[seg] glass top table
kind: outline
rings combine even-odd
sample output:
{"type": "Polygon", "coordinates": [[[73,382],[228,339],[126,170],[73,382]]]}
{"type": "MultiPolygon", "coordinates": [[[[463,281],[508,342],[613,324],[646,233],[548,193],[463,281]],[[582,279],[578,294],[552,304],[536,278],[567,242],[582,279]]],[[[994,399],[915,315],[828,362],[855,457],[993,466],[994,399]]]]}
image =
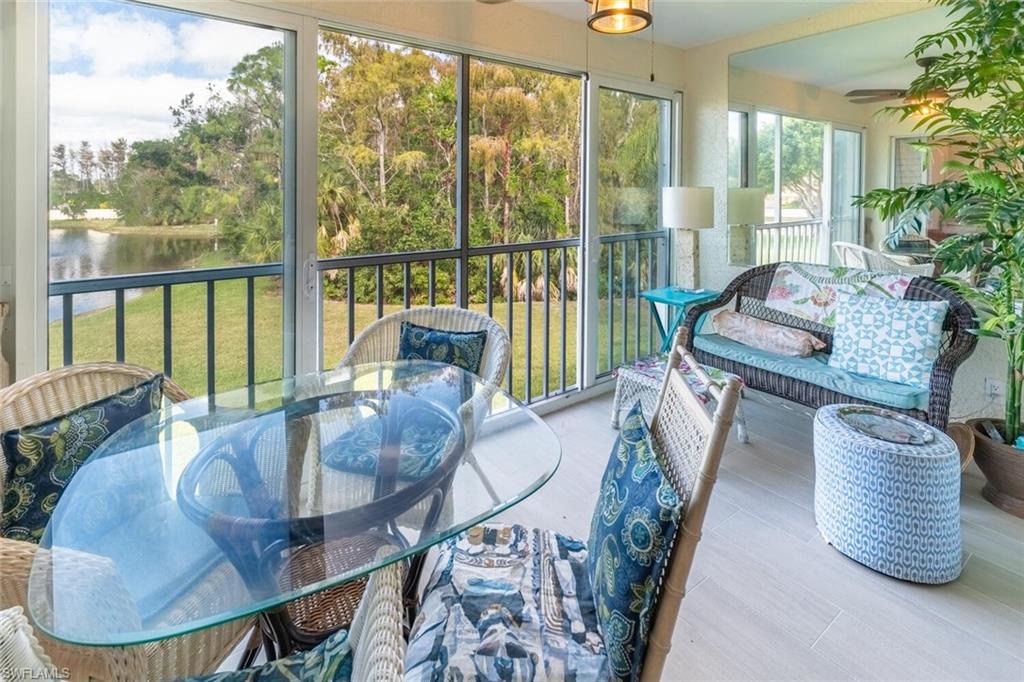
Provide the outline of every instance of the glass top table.
{"type": "Polygon", "coordinates": [[[179,635],[248,615],[277,610],[287,602],[346,583],[390,563],[415,555],[527,498],[552,476],[561,458],[558,438],[539,418],[506,393],[453,366],[420,361],[398,361],[305,375],[170,405],[123,428],[107,440],[78,471],[59,500],[36,555],[29,582],[29,611],[37,626],[55,638],[85,646],[132,645],[179,635]]]}

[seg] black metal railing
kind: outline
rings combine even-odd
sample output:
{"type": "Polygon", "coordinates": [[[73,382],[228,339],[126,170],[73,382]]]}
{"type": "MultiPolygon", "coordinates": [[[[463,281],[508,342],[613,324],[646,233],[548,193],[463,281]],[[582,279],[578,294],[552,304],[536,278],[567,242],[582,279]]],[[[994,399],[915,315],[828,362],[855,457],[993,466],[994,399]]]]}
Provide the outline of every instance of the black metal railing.
{"type": "Polygon", "coordinates": [[[361,329],[388,313],[418,305],[463,305],[485,313],[500,323],[510,335],[512,351],[505,382],[508,391],[528,404],[574,390],[578,382],[573,349],[578,348],[578,278],[579,238],[563,239],[410,253],[329,258],[318,260],[323,348],[322,367],[336,363],[361,329]],[[552,326],[553,304],[557,306],[556,330],[552,326]],[[333,334],[340,330],[341,344],[333,334]]]}
{"type": "Polygon", "coordinates": [[[760,225],[756,226],[756,243],[757,265],[787,261],[818,263],[827,262],[827,251],[822,250],[826,248],[828,239],[823,220],[812,220],[760,225]]]}
{"type": "MultiPolygon", "coordinates": [[[[341,257],[318,260],[314,267],[319,285],[321,366],[334,366],[361,329],[388,313],[418,305],[464,305],[485,313],[507,328],[513,348],[505,380],[507,390],[528,404],[573,391],[579,384],[577,356],[584,350],[579,238],[562,239],[423,252],[341,257]]],[[[104,277],[49,283],[49,296],[59,302],[59,317],[52,321],[53,342],[63,344],[57,359],[65,365],[81,359],[124,361],[132,333],[125,320],[160,330],[146,329],[147,338],[159,336],[147,349],[145,364],[162,365],[165,375],[174,376],[175,319],[189,319],[188,333],[205,337],[205,344],[190,338],[191,353],[205,353],[205,358],[187,358],[193,369],[188,391],[214,393],[218,390],[218,319],[218,304],[238,304],[238,290],[229,301],[218,298],[217,283],[241,282],[244,287],[244,360],[238,348],[227,348],[233,375],[220,388],[250,385],[280,373],[284,358],[275,360],[276,367],[258,367],[257,300],[261,278],[282,279],[282,263],[265,264],[104,277]],[[113,294],[112,330],[105,326],[100,336],[113,339],[112,353],[96,348],[76,352],[76,296],[113,294]],[[144,316],[127,314],[142,291],[161,300],[148,302],[144,316]],[[175,308],[175,293],[182,287],[204,287],[203,296],[193,291],[175,308]]],[[[667,232],[647,232],[601,236],[598,281],[598,347],[598,375],[605,375],[618,364],[655,352],[659,345],[654,320],[638,293],[668,281],[667,232]]],[[[280,307],[284,305],[278,289],[271,289],[280,307]]],[[[109,303],[94,310],[109,314],[109,303]]]]}
{"type": "Polygon", "coordinates": [[[101,277],[88,279],[50,282],[47,295],[61,300],[61,323],[62,361],[65,366],[75,362],[75,297],[89,294],[114,293],[114,361],[124,362],[126,351],[126,293],[149,289],[160,290],[162,299],[162,371],[168,376],[172,375],[174,356],[173,294],[180,286],[205,285],[205,386],[207,393],[212,395],[217,389],[216,334],[217,327],[215,286],[218,282],[243,281],[245,286],[245,383],[251,386],[256,382],[256,281],[260,278],[280,278],[284,271],[281,263],[264,264],[101,277]]]}
{"type": "Polygon", "coordinates": [[[655,331],[655,321],[648,304],[640,298],[641,291],[663,286],[668,283],[668,264],[667,231],[653,231],[600,236],[601,245],[598,300],[598,346],[595,350],[598,354],[598,376],[606,375],[619,365],[655,353],[659,350],[661,341],[655,331]]]}

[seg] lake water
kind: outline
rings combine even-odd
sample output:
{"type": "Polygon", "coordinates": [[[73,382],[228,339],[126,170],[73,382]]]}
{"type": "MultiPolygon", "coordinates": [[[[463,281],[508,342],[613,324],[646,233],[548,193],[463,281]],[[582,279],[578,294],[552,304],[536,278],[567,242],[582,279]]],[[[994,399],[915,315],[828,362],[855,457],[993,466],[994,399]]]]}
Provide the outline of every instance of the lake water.
{"type": "MultiPolygon", "coordinates": [[[[216,249],[216,240],[212,238],[144,235],[135,235],[128,233],[111,233],[88,229],[50,229],[49,234],[49,267],[50,281],[75,280],[106,276],[143,273],[194,268],[200,255],[216,249]]],[[[114,305],[114,292],[102,292],[74,295],[74,312],[78,314],[114,305]]],[[[62,316],[62,302],[60,296],[49,300],[49,321],[60,320],[62,316]]],[[[126,290],[126,299],[138,296],[142,290],[126,290]]]]}

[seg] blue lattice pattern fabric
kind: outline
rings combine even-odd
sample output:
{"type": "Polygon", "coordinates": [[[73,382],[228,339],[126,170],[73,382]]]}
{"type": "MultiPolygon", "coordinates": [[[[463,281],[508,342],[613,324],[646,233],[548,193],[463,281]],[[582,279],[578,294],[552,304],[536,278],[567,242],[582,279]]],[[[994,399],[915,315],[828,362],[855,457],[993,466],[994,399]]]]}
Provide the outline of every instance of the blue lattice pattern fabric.
{"type": "Polygon", "coordinates": [[[928,388],[933,364],[938,357],[943,323],[948,309],[948,301],[913,301],[857,296],[842,296],[837,307],[833,349],[829,362],[831,366],[857,374],[924,389],[928,388]]]}
{"type": "Polygon", "coordinates": [[[840,420],[837,414],[842,405],[830,405],[817,410],[814,426],[815,475],[814,509],[818,529],[826,541],[843,554],[881,573],[908,581],[936,584],[950,582],[959,576],[962,566],[962,550],[960,524],[960,469],[958,448],[949,437],[930,426],[934,439],[925,445],[898,444],[876,439],[855,431],[840,420]]]}

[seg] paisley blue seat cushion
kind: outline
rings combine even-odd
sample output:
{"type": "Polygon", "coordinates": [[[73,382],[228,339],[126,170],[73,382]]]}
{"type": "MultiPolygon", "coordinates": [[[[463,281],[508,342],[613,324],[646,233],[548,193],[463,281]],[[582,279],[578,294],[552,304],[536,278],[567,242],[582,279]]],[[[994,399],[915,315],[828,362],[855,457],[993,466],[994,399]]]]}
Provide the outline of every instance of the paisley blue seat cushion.
{"type": "Polygon", "coordinates": [[[638,401],[631,409],[622,425],[601,483],[598,503],[592,521],[589,545],[588,567],[599,625],[608,657],[612,679],[633,680],[639,678],[641,662],[645,655],[653,610],[669,552],[674,540],[682,508],[681,502],[659,464],[641,407],[638,401]]]}
{"type": "Polygon", "coordinates": [[[403,320],[401,326],[398,360],[424,360],[447,363],[466,370],[475,374],[479,374],[488,331],[463,332],[440,330],[414,324],[403,320]]]}
{"type": "Polygon", "coordinates": [[[464,680],[492,681],[599,680],[608,678],[607,659],[598,628],[587,566],[587,549],[584,542],[549,531],[508,524],[486,524],[475,527],[441,545],[431,571],[419,613],[409,638],[405,669],[405,681],[464,680]]]}
{"type": "MultiPolygon", "coordinates": [[[[113,395],[46,422],[6,432],[0,436],[0,442],[7,467],[7,479],[4,483],[0,536],[38,543],[61,495],[75,473],[108,437],[131,422],[159,408],[161,404],[163,375],[158,376],[113,395]]],[[[132,495],[118,496],[122,508],[117,510],[122,519],[129,517],[161,495],[167,497],[159,480],[152,489],[142,488],[134,490],[132,495]]]]}
{"type": "MultiPolygon", "coordinates": [[[[349,430],[322,447],[322,459],[325,466],[341,471],[370,476],[375,475],[381,446],[381,419],[373,415],[360,421],[349,430]]],[[[440,418],[433,419],[425,418],[422,422],[410,425],[403,431],[398,476],[402,480],[416,480],[429,473],[435,468],[443,455],[452,432],[450,425],[440,418]]]]}
{"type": "Polygon", "coordinates": [[[348,682],[352,675],[352,654],[347,630],[339,630],[309,651],[299,652],[254,668],[183,679],[179,682],[348,682]]]}

